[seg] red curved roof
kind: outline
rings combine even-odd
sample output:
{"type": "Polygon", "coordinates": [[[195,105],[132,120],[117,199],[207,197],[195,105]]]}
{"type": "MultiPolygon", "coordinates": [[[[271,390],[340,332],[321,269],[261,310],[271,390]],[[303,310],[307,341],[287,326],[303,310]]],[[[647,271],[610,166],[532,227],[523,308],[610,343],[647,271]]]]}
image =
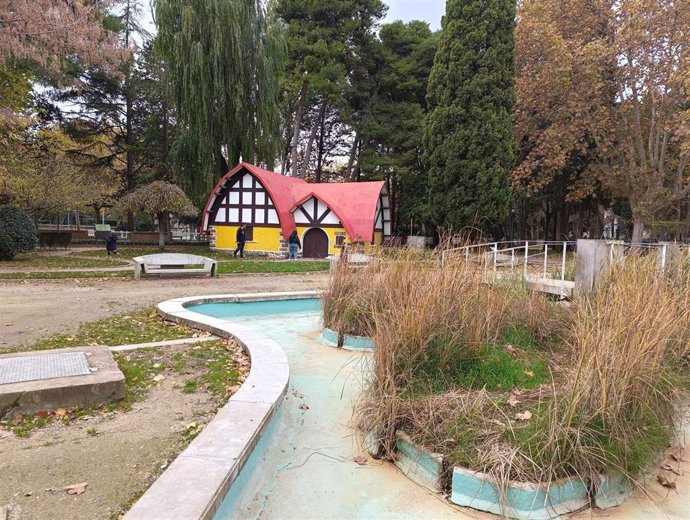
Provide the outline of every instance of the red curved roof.
{"type": "Polygon", "coordinates": [[[300,178],[284,176],[247,163],[240,163],[218,182],[206,204],[203,215],[202,229],[207,229],[209,212],[216,197],[220,195],[229,178],[241,171],[245,170],[257,177],[272,199],[277,211],[284,236],[288,236],[296,226],[292,211],[312,196],[322,201],[334,212],[352,241],[373,241],[377,207],[380,195],[385,186],[385,181],[349,183],[308,183],[300,178]]]}

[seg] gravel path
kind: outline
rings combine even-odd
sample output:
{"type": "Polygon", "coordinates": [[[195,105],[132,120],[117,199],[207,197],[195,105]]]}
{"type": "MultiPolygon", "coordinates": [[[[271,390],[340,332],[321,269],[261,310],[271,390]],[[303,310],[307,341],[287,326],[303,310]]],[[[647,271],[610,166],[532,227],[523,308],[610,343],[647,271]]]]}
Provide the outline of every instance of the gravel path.
{"type": "Polygon", "coordinates": [[[34,280],[14,280],[0,281],[0,353],[6,346],[29,342],[46,335],[73,330],[82,322],[93,321],[152,305],[169,298],[209,294],[324,289],[328,279],[328,273],[296,273],[292,274],[241,274],[225,276],[218,278],[188,278],[144,279],[137,281],[128,278],[116,279],[95,279],[48,281],[34,280]]]}

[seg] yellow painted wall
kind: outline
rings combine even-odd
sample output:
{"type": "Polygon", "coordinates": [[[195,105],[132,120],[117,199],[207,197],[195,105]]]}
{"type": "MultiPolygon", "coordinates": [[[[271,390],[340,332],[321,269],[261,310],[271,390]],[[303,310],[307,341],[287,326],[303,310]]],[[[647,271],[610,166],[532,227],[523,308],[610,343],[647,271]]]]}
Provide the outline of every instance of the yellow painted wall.
{"type": "MultiPolygon", "coordinates": [[[[245,251],[280,252],[280,242],[282,238],[280,228],[274,227],[267,227],[253,226],[253,241],[247,241],[245,245],[245,251]]],[[[233,250],[237,247],[236,238],[237,226],[226,226],[216,225],[215,249],[224,250],[233,250]]],[[[336,238],[336,233],[346,233],[346,229],[339,227],[320,228],[328,235],[329,243],[329,255],[340,254],[340,248],[335,248],[336,238]]],[[[377,248],[381,243],[382,238],[380,232],[375,232],[374,245],[368,243],[364,244],[365,251],[377,248]]],[[[305,232],[312,227],[300,226],[297,229],[301,241],[303,244],[305,232]]],[[[350,242],[349,238],[346,234],[345,245],[350,242]]]]}
{"type": "MultiPolygon", "coordinates": [[[[253,226],[253,240],[245,243],[245,251],[280,252],[281,229],[277,227],[267,227],[253,226]]],[[[237,247],[236,238],[236,233],[239,226],[225,226],[215,225],[216,233],[215,248],[223,250],[233,250],[237,247]]]]}
{"type": "MultiPolygon", "coordinates": [[[[321,229],[328,235],[329,245],[328,254],[331,255],[340,253],[341,248],[335,248],[336,237],[336,233],[346,233],[344,228],[338,227],[326,227],[321,229]]],[[[304,242],[304,235],[308,229],[312,228],[308,226],[299,226],[297,228],[298,234],[302,243],[304,242]]],[[[345,243],[349,241],[346,234],[345,243]]]]}

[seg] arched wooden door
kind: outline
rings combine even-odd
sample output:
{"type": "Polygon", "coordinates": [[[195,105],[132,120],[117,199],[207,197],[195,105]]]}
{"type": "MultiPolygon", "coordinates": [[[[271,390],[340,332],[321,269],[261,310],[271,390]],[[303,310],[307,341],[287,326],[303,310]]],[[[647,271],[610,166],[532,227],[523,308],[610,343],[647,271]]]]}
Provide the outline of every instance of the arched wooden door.
{"type": "Polygon", "coordinates": [[[303,258],[325,258],[328,254],[328,248],[329,242],[327,234],[322,229],[316,228],[310,228],[305,234],[303,238],[303,258]]]}

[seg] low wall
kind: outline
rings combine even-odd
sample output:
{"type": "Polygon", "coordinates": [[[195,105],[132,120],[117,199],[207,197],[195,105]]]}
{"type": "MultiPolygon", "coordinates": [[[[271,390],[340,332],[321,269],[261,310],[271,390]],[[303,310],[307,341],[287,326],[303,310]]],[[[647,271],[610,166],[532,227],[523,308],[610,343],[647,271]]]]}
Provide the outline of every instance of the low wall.
{"type": "MultiPolygon", "coordinates": [[[[498,486],[490,475],[455,466],[452,470],[451,493],[448,500],[454,504],[519,520],[550,520],[559,518],[565,514],[586,508],[592,504],[599,508],[604,509],[620,505],[631,495],[632,489],[626,478],[620,474],[609,476],[601,475],[599,483],[590,483],[577,478],[565,479],[550,483],[510,482],[504,490],[498,486]],[[595,490],[590,495],[590,489],[595,490]]],[[[427,488],[443,494],[442,479],[444,465],[442,456],[428,451],[414,444],[406,434],[398,431],[396,442],[396,458],[395,463],[410,479],[427,488]]]]}
{"type": "Polygon", "coordinates": [[[336,331],[325,327],[320,335],[320,342],[327,346],[338,348],[342,348],[346,350],[361,351],[373,351],[375,347],[374,341],[371,337],[350,335],[342,335],[336,331]]]}
{"type": "Polygon", "coordinates": [[[177,323],[201,329],[225,338],[232,338],[242,345],[251,359],[250,373],[241,387],[206,427],[174,461],[125,515],[125,520],[208,520],[213,516],[262,437],[266,434],[288,388],[289,368],[286,354],[278,344],[255,330],[240,324],[199,314],[187,309],[188,305],[201,303],[251,301],[278,299],[297,299],[319,295],[315,290],[302,292],[237,294],[181,298],[165,301],[158,305],[158,314],[177,323]]]}

